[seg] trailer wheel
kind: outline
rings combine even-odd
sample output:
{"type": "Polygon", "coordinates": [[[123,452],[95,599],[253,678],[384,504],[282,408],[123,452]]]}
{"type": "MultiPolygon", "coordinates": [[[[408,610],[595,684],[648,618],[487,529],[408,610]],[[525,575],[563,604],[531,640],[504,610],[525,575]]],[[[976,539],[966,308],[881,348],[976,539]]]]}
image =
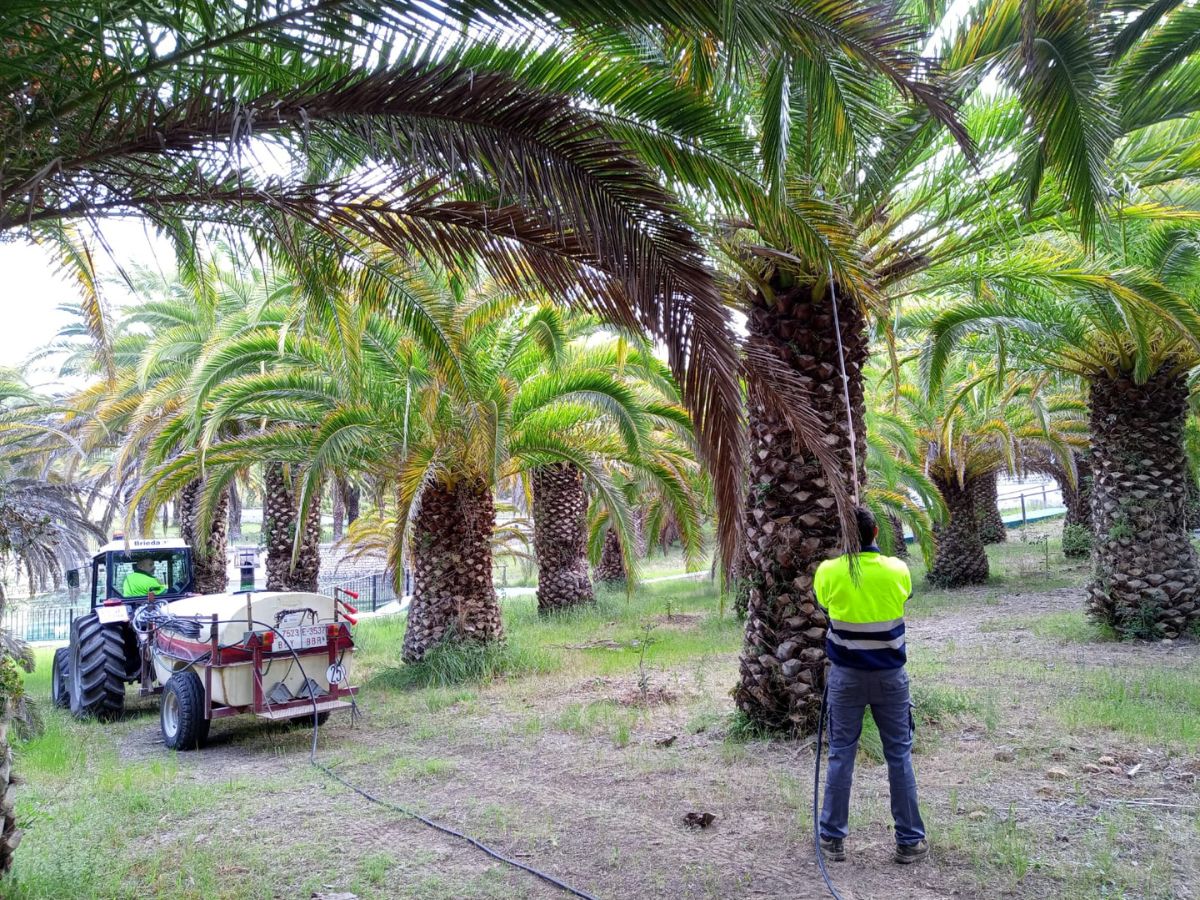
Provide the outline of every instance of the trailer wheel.
{"type": "Polygon", "coordinates": [[[190,669],[174,673],[164,686],[160,711],[160,723],[164,744],[170,749],[186,751],[201,748],[207,741],[211,720],[204,718],[204,688],[198,676],[190,669]]]}
{"type": "Polygon", "coordinates": [[[55,650],[51,673],[51,692],[53,707],[61,709],[70,708],[69,661],[70,647],[63,647],[55,650]]]}
{"type": "Polygon", "coordinates": [[[124,709],[126,673],[125,644],[123,629],[119,626],[104,626],[99,621],[94,612],[73,621],[67,668],[69,677],[69,701],[72,714],[79,719],[90,717],[109,719],[120,717],[124,709]]]}
{"type": "MultiPolygon", "coordinates": [[[[313,714],[310,712],[304,715],[294,717],[287,720],[289,725],[297,727],[311,726],[313,722],[313,714]]],[[[316,722],[319,727],[325,725],[331,714],[329,711],[325,711],[317,713],[316,722]]]]}

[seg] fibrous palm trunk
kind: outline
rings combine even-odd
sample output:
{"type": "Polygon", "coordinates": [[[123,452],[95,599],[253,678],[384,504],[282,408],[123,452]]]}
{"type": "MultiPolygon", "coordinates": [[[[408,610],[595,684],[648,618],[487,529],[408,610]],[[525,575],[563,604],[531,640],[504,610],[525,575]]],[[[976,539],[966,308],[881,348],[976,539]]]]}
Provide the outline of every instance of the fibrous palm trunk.
{"type": "Polygon", "coordinates": [[[1075,453],[1074,458],[1076,473],[1076,483],[1073,487],[1064,474],[1055,477],[1059,481],[1066,512],[1063,525],[1063,540],[1062,544],[1064,556],[1068,558],[1081,559],[1089,556],[1092,540],[1071,540],[1072,530],[1085,529],[1088,536],[1092,535],[1091,511],[1092,473],[1090,454],[1075,453]]]}
{"type": "Polygon", "coordinates": [[[228,491],[223,492],[212,513],[211,524],[204,535],[199,534],[199,505],[203,484],[199,478],[186,484],[180,495],[178,515],[180,527],[180,535],[193,550],[194,586],[197,592],[203,594],[223,593],[228,587],[227,553],[228,491]]]}
{"type": "Polygon", "coordinates": [[[1074,488],[1065,477],[1059,479],[1065,508],[1064,525],[1081,525],[1091,530],[1091,512],[1090,508],[1093,477],[1090,454],[1076,453],[1073,456],[1076,469],[1076,483],[1074,488]]]}
{"type": "Polygon", "coordinates": [[[263,532],[266,548],[266,588],[272,591],[282,591],[291,589],[291,562],[296,519],[294,498],[283,464],[279,462],[269,462],[264,465],[264,479],[263,532]]]}
{"type": "Polygon", "coordinates": [[[282,462],[269,462],[264,465],[264,494],[263,529],[267,551],[267,590],[317,592],[320,564],[320,514],[319,491],[311,504],[304,521],[304,528],[299,549],[294,548],[298,515],[298,499],[282,462]]]}
{"type": "Polygon", "coordinates": [[[973,479],[974,502],[980,540],[986,545],[1006,542],[1007,530],[1001,516],[998,504],[997,476],[995,472],[973,479]]]}
{"type": "MultiPolygon", "coordinates": [[[[749,410],[749,489],[744,527],[744,571],[747,606],[746,639],[740,663],[740,680],[734,694],[736,704],[749,718],[768,727],[810,732],[817,724],[824,678],[826,617],[816,601],[811,583],[818,563],[840,553],[842,532],[834,494],[819,461],[779,414],[752,397],[749,410]]],[[[771,298],[758,294],[747,323],[752,336],[809,384],[816,412],[824,424],[822,438],[844,462],[839,473],[848,489],[863,482],[865,437],[862,371],[867,355],[864,318],[857,303],[839,292],[838,309],[859,465],[857,473],[851,464],[851,436],[843,393],[831,295],[827,292],[814,293],[812,287],[775,285],[771,298]]]]}
{"type": "Polygon", "coordinates": [[[431,648],[448,639],[484,642],[503,638],[501,617],[492,581],[492,536],[495,524],[495,508],[490,486],[481,480],[460,481],[452,485],[433,483],[424,488],[414,520],[411,554],[414,580],[413,594],[403,645],[403,660],[410,663],[420,661],[431,648]]]}
{"type": "Polygon", "coordinates": [[[142,537],[151,537],[155,523],[148,515],[150,500],[150,496],[144,496],[137,504],[135,510],[135,533],[142,537]]]}
{"type": "Polygon", "coordinates": [[[1089,611],[1093,617],[1126,637],[1174,638],[1199,621],[1200,568],[1186,528],[1186,482],[1189,476],[1182,440],[1188,393],[1185,378],[1161,370],[1141,385],[1128,376],[1093,378],[1089,394],[1092,449],[1093,580],[1089,586],[1089,611]]]}
{"type": "Polygon", "coordinates": [[[319,483],[314,489],[308,511],[304,518],[300,545],[296,553],[296,560],[290,576],[290,586],[292,590],[312,592],[318,592],[320,563],[321,519],[321,487],[319,483]]]}
{"type": "Polygon", "coordinates": [[[346,525],[352,524],[359,518],[360,510],[361,488],[351,483],[347,482],[345,486],[344,498],[346,511],[346,525]]]}
{"type": "Polygon", "coordinates": [[[909,554],[907,544],[904,533],[903,525],[899,517],[893,513],[888,515],[889,524],[892,530],[893,538],[893,555],[899,558],[907,558],[909,554]]]}
{"type": "Polygon", "coordinates": [[[976,514],[976,495],[973,479],[961,485],[955,475],[945,478],[934,474],[932,479],[942,496],[948,511],[948,518],[938,531],[934,564],[928,574],[928,581],[936,586],[950,588],[985,583],[989,575],[989,565],[983,542],[980,536],[976,514]]]}
{"type": "Polygon", "coordinates": [[[588,571],[586,521],[587,500],[581,471],[572,463],[560,462],[534,468],[532,472],[534,543],[538,569],[537,599],[539,612],[548,612],[594,602],[594,593],[588,571]]]}
{"type": "Polygon", "coordinates": [[[620,539],[615,529],[609,528],[606,533],[599,563],[595,568],[595,577],[596,581],[607,584],[622,584],[627,580],[627,576],[620,539]]]}
{"type": "Polygon", "coordinates": [[[682,543],[682,534],[680,530],[678,522],[673,514],[667,513],[660,528],[659,535],[659,544],[661,552],[665,556],[669,551],[672,545],[678,541],[682,543]]]}
{"type": "Polygon", "coordinates": [[[345,481],[339,478],[333,480],[332,501],[332,537],[335,542],[341,539],[344,533],[346,508],[345,503],[345,481]]]}
{"type": "Polygon", "coordinates": [[[13,709],[15,702],[12,698],[0,696],[0,877],[4,876],[12,867],[13,854],[21,840],[22,833],[17,826],[15,814],[15,791],[12,773],[13,754],[7,738],[13,719],[13,709]]]}
{"type": "Polygon", "coordinates": [[[1186,501],[1187,507],[1186,512],[1187,526],[1189,530],[1200,528],[1200,486],[1197,485],[1195,473],[1191,471],[1189,466],[1187,479],[1185,483],[1186,487],[1186,501]]]}
{"type": "Polygon", "coordinates": [[[242,518],[242,505],[239,492],[235,482],[229,489],[228,524],[229,541],[240,541],[242,536],[241,522],[242,518]]]}

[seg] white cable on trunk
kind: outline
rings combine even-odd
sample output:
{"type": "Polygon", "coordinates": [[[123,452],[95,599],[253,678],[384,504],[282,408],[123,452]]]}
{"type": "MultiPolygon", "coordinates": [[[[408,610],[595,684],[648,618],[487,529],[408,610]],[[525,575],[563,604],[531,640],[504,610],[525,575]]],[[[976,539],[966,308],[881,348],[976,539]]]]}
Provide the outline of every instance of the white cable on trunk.
{"type": "Polygon", "coordinates": [[[839,365],[842,382],[846,419],[846,425],[849,435],[850,448],[852,467],[852,485],[854,501],[857,507],[860,502],[857,461],[856,431],[854,427],[848,377],[846,370],[843,345],[841,333],[836,290],[833,277],[831,264],[829,264],[829,281],[833,310],[833,319],[837,344],[839,365]]]}

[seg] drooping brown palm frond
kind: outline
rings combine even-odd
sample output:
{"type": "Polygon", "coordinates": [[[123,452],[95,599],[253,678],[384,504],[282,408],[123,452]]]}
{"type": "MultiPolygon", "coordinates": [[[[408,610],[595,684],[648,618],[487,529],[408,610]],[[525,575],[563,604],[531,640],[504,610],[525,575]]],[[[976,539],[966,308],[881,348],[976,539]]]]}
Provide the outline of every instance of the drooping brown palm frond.
{"type": "Polygon", "coordinates": [[[287,222],[298,220],[343,240],[353,232],[397,250],[415,250],[452,262],[467,254],[483,256],[514,282],[535,275],[554,295],[586,306],[628,327],[643,328],[665,343],[712,466],[729,474],[719,495],[731,530],[725,544],[731,552],[736,515],[739,404],[735,347],[719,297],[692,232],[651,174],[605,134],[595,121],[563,99],[525,90],[510,79],[444,69],[411,67],[306,86],[285,95],[270,93],[244,103],[201,97],[153,116],[154,125],[135,120],[97,125],[85,153],[28,176],[10,169],[5,176],[0,229],[80,217],[137,212],[174,229],[187,220],[223,221],[287,236],[287,222]],[[255,133],[279,139],[284,146],[321,145],[377,164],[372,176],[359,171],[322,185],[257,176],[238,153],[255,133]],[[453,188],[474,196],[488,195],[486,200],[452,199],[453,188]]]}

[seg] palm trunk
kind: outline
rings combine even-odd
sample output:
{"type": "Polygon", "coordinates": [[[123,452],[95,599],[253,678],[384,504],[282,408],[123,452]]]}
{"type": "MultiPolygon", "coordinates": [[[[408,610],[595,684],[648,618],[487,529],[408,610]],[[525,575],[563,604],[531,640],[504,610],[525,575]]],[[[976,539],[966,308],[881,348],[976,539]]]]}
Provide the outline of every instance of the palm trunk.
{"type": "MultiPolygon", "coordinates": [[[[812,581],[817,564],[840,553],[842,534],[835,497],[817,459],[781,418],[752,398],[749,409],[749,490],[744,528],[745,568],[743,575],[747,604],[746,639],[740,662],[740,681],[733,694],[738,708],[752,720],[765,726],[807,732],[816,728],[824,681],[826,619],[813,594],[812,581]]],[[[862,369],[867,357],[865,322],[857,302],[839,292],[838,308],[859,460],[858,472],[851,467],[850,438],[839,367],[838,340],[833,325],[832,297],[826,292],[814,295],[810,286],[787,286],[775,281],[772,299],[758,294],[748,320],[749,331],[809,383],[817,414],[825,423],[824,438],[844,462],[839,475],[848,487],[864,481],[865,438],[862,369]]]]}
{"type": "Polygon", "coordinates": [[[534,540],[538,571],[537,599],[539,612],[543,613],[594,602],[594,594],[587,565],[587,541],[585,517],[587,504],[581,471],[573,464],[564,462],[535,467],[532,472],[534,540]]]}
{"type": "Polygon", "coordinates": [[[201,480],[197,479],[188,483],[183,489],[180,496],[178,515],[181,536],[193,550],[194,578],[194,589],[201,594],[216,594],[225,592],[228,587],[227,536],[229,491],[223,492],[213,512],[211,525],[204,536],[199,534],[199,504],[202,488],[201,480]]]}
{"type": "Polygon", "coordinates": [[[893,536],[893,555],[899,558],[907,558],[909,555],[908,547],[906,542],[902,523],[899,517],[894,514],[889,514],[888,517],[893,536]]]}
{"type": "Polygon", "coordinates": [[[16,701],[11,698],[0,696],[0,879],[12,868],[13,855],[22,838],[22,833],[17,826],[15,814],[15,783],[12,773],[13,754],[7,738],[13,719],[13,707],[16,701]]]}
{"type": "Polygon", "coordinates": [[[994,472],[977,478],[973,482],[975,511],[978,524],[979,536],[984,545],[1006,542],[1007,531],[998,506],[997,476],[994,472]]]}
{"type": "Polygon", "coordinates": [[[345,503],[345,483],[343,479],[335,478],[332,483],[332,537],[335,542],[341,539],[344,533],[346,508],[345,503]]]}
{"type": "Polygon", "coordinates": [[[263,529],[267,552],[267,590],[317,592],[320,567],[320,544],[321,532],[319,488],[304,521],[304,529],[299,550],[294,550],[298,515],[298,499],[282,463],[269,461],[264,467],[264,492],[263,529]],[[295,566],[291,563],[295,551],[295,566]]]}
{"type": "Polygon", "coordinates": [[[1062,477],[1056,476],[1059,481],[1066,512],[1063,525],[1062,547],[1065,558],[1078,559],[1088,558],[1093,543],[1090,507],[1092,486],[1091,455],[1076,453],[1074,457],[1077,477],[1075,487],[1071,486],[1064,473],[1062,477]]]}
{"type": "Polygon", "coordinates": [[[1197,485],[1195,475],[1191,470],[1189,465],[1185,484],[1186,488],[1186,502],[1187,506],[1186,513],[1187,529],[1192,530],[1200,528],[1200,489],[1197,485]]]}
{"type": "Polygon", "coordinates": [[[504,637],[500,612],[492,582],[492,554],[491,541],[495,523],[494,503],[490,487],[481,480],[450,485],[435,483],[424,488],[415,518],[411,556],[414,576],[414,588],[403,645],[403,660],[410,663],[420,661],[430,649],[447,639],[487,642],[504,637]]]}
{"type": "Polygon", "coordinates": [[[352,524],[360,517],[360,510],[361,488],[351,483],[347,482],[345,486],[344,498],[346,510],[346,522],[347,526],[352,524]]]}
{"type": "Polygon", "coordinates": [[[664,556],[668,554],[673,544],[678,541],[682,544],[683,537],[677,521],[672,513],[667,512],[659,534],[659,543],[661,551],[664,556]]]}
{"type": "Polygon", "coordinates": [[[228,518],[229,540],[234,542],[242,540],[242,505],[239,492],[235,483],[229,487],[229,501],[228,518]]]}
{"type": "Polygon", "coordinates": [[[290,586],[292,590],[312,592],[318,592],[320,564],[321,520],[321,485],[315,487],[308,512],[304,519],[304,528],[301,538],[301,543],[296,555],[296,563],[290,574],[290,586]]]}
{"type": "Polygon", "coordinates": [[[1093,378],[1089,392],[1093,468],[1092,521],[1094,529],[1093,580],[1089,587],[1089,610],[1093,618],[1116,629],[1121,636],[1153,639],[1177,637],[1199,620],[1200,567],[1188,536],[1186,516],[1186,484],[1189,477],[1182,439],[1188,392],[1184,378],[1161,370],[1141,385],[1128,376],[1093,378]]]}
{"type": "Polygon", "coordinates": [[[639,505],[635,507],[632,521],[634,533],[634,555],[639,559],[643,559],[647,556],[648,550],[646,535],[647,516],[645,506],[639,505]]]}
{"type": "Polygon", "coordinates": [[[934,564],[928,574],[929,583],[939,587],[950,588],[985,583],[989,576],[988,560],[980,534],[976,514],[976,493],[973,480],[961,486],[954,475],[947,479],[934,474],[932,479],[945,501],[949,516],[938,532],[934,564]]]}
{"type": "Polygon", "coordinates": [[[1065,478],[1061,479],[1060,485],[1066,510],[1064,525],[1081,525],[1091,530],[1091,515],[1090,508],[1093,477],[1090,454],[1076,453],[1073,453],[1077,476],[1074,488],[1065,478]]]}
{"type": "Polygon", "coordinates": [[[266,590],[277,591],[289,590],[291,586],[291,562],[296,519],[294,498],[282,462],[269,462],[264,465],[263,520],[262,526],[266,549],[266,590]]]}
{"type": "Polygon", "coordinates": [[[627,579],[621,543],[617,532],[610,527],[606,533],[599,563],[595,569],[595,577],[596,581],[607,584],[623,584],[627,579]]]}

